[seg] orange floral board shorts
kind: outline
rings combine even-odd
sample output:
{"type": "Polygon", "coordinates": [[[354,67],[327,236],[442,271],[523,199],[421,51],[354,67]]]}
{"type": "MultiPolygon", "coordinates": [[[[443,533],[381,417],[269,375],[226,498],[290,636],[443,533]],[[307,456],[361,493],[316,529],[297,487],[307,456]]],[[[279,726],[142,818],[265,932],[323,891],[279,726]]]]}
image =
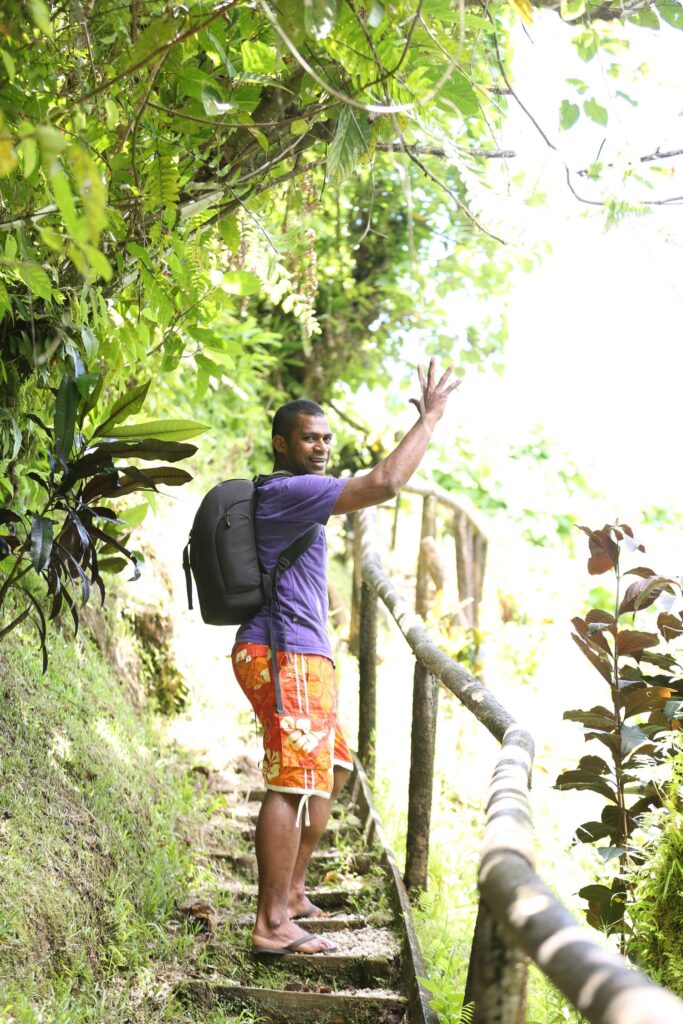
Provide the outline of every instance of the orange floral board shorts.
{"type": "Polygon", "coordinates": [[[353,770],[352,756],[337,722],[337,682],[333,662],[322,656],[277,650],[279,680],[284,714],[277,714],[275,690],[271,675],[271,652],[268,645],[244,642],[235,646],[231,657],[237,681],[250,702],[263,728],[264,756],[262,769],[266,787],[278,791],[329,797],[333,784],[333,769],[335,764],[353,770]]]}

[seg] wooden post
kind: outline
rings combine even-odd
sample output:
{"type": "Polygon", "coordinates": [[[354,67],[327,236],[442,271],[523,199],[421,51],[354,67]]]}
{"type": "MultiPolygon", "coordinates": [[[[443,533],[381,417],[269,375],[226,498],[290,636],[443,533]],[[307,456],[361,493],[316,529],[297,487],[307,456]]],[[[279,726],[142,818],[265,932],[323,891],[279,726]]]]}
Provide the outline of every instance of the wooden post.
{"type": "Polygon", "coordinates": [[[369,778],[374,779],[376,730],[376,662],[377,626],[377,595],[368,583],[362,581],[360,597],[359,632],[359,707],[358,752],[361,761],[369,778]]]}
{"type": "Polygon", "coordinates": [[[464,996],[464,1005],[473,1004],[472,1024],[524,1024],[526,1017],[526,989],[528,957],[509,940],[484,903],[480,902],[478,912],[464,996]]]}
{"type": "Polygon", "coordinates": [[[460,616],[463,626],[478,627],[479,607],[482,595],[487,546],[486,540],[464,511],[454,513],[453,530],[455,538],[458,593],[460,600],[469,602],[463,609],[460,616]]]}
{"type": "Polygon", "coordinates": [[[353,563],[351,607],[348,644],[350,653],[358,657],[359,651],[358,646],[360,610],[361,576],[361,539],[359,513],[356,512],[353,516],[353,563]]]}
{"type": "Polygon", "coordinates": [[[428,882],[428,865],[432,799],[435,743],[438,707],[439,680],[420,662],[416,660],[414,675],[410,775],[409,782],[405,880],[406,888],[412,892],[426,889],[428,882]]]}
{"type": "Polygon", "coordinates": [[[396,495],[392,525],[391,544],[390,549],[393,553],[396,547],[399,514],[400,510],[401,496],[400,492],[396,495]]]}
{"type": "Polygon", "coordinates": [[[435,533],[436,507],[436,499],[432,496],[426,496],[423,500],[421,531],[416,578],[416,601],[415,606],[416,612],[424,618],[428,613],[431,602],[431,577],[429,565],[428,542],[434,539],[435,533]]]}

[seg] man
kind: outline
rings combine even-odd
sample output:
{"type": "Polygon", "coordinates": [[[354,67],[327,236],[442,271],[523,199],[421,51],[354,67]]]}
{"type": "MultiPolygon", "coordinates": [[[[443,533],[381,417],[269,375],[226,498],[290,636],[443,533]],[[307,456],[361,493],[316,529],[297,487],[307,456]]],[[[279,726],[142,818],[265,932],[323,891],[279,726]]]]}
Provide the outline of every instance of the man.
{"type": "Polygon", "coordinates": [[[343,515],[392,499],[419,466],[450,394],[461,381],[449,383],[450,367],[438,380],[434,358],[426,375],[419,367],[420,399],[411,399],[420,417],[391,453],[366,475],[344,480],[325,476],[333,439],[322,408],[306,400],[290,402],[277,411],[272,424],[274,472],[259,485],[256,514],[256,534],[263,570],[271,572],[280,553],[313,524],[321,524],[316,540],[280,578],[273,615],[282,706],[277,714],[270,648],[271,613],[266,606],[238,631],[232,657],[235,674],[264,728],[264,777],[267,790],[256,827],[256,852],[258,868],[258,905],[251,952],[262,957],[331,952],[336,948],[325,936],[309,934],[296,922],[322,914],[306,896],[305,878],[310,858],[327,824],[332,804],[353,767],[351,756],[336,719],[337,695],[332,654],[326,628],[327,602],[325,524],[331,514],[343,515]]]}

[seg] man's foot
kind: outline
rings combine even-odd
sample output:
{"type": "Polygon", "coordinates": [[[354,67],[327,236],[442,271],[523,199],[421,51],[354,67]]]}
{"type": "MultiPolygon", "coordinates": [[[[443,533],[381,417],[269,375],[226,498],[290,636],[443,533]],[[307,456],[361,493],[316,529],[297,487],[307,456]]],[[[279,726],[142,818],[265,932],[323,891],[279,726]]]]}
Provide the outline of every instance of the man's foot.
{"type": "Polygon", "coordinates": [[[316,919],[326,917],[326,913],[319,907],[314,904],[305,894],[291,894],[288,903],[288,910],[289,916],[291,921],[316,919]]]}
{"type": "MultiPolygon", "coordinates": [[[[306,949],[317,937],[309,933],[304,933],[302,937],[284,946],[277,947],[265,946],[253,944],[251,951],[253,956],[265,958],[290,956],[312,951],[306,949]]],[[[313,950],[313,952],[320,953],[330,953],[336,951],[337,947],[329,943],[324,949],[313,950]]]]}
{"type": "Polygon", "coordinates": [[[306,932],[292,921],[287,921],[268,933],[255,930],[252,935],[252,952],[277,955],[285,955],[289,953],[313,954],[333,952],[337,947],[322,935],[313,935],[306,932]]]}

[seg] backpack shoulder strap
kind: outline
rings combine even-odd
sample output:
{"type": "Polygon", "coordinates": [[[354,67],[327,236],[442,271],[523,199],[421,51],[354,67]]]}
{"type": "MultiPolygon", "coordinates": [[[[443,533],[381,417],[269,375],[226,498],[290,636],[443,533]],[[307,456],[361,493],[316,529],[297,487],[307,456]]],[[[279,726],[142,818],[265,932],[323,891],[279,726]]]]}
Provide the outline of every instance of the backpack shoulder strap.
{"type": "Polygon", "coordinates": [[[273,580],[275,586],[280,576],[280,575],[294,563],[313,543],[319,535],[321,528],[320,524],[314,524],[300,536],[293,541],[278,557],[273,573],[273,580]]]}

